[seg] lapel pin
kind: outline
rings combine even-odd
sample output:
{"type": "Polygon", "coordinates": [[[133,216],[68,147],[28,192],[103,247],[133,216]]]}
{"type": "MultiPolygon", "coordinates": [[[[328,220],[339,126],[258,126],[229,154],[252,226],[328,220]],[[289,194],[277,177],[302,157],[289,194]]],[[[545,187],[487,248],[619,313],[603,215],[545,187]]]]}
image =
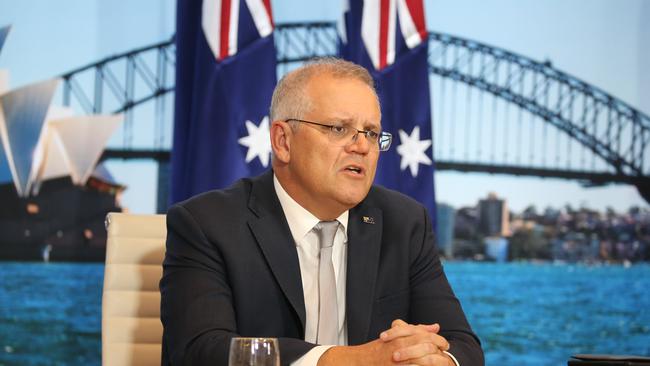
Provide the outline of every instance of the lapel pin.
{"type": "Polygon", "coordinates": [[[373,217],[365,216],[362,217],[364,223],[369,224],[375,224],[375,221],[373,217]]]}

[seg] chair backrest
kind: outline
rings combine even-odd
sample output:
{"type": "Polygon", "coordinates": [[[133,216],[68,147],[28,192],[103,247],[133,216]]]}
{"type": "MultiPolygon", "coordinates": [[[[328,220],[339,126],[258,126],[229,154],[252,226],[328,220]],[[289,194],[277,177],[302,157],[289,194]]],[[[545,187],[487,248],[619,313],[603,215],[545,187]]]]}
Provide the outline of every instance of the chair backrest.
{"type": "Polygon", "coordinates": [[[138,215],[118,213],[110,213],[107,217],[107,228],[108,232],[102,304],[102,362],[104,366],[152,365],[159,366],[161,362],[162,325],[159,318],[160,306],[159,280],[162,274],[162,262],[164,257],[166,233],[165,215],[138,215]]]}

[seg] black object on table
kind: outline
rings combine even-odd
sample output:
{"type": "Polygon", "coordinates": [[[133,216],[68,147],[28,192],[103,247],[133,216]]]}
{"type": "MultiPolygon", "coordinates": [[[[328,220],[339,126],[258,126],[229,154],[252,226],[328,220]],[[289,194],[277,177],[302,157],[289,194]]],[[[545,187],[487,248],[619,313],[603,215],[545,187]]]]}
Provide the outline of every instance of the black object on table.
{"type": "Polygon", "coordinates": [[[568,366],[650,366],[650,357],[627,355],[616,355],[594,354],[576,354],[571,357],[568,362],[568,366]]]}

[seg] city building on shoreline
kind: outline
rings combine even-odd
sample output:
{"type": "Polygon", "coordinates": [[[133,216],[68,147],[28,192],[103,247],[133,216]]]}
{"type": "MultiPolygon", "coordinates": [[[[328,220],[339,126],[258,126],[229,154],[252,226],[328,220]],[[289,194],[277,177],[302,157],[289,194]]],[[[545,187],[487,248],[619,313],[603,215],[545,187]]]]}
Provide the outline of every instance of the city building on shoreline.
{"type": "Polygon", "coordinates": [[[487,199],[482,199],[473,207],[463,207],[456,209],[448,205],[438,205],[442,208],[438,216],[438,238],[442,252],[447,258],[481,260],[547,260],[551,261],[596,263],[600,262],[629,263],[644,261],[650,261],[650,208],[631,207],[627,212],[617,212],[610,208],[603,212],[584,207],[576,209],[568,205],[562,208],[547,207],[540,213],[533,205],[518,213],[510,212],[507,207],[507,200],[498,198],[496,194],[490,193],[487,199]]]}

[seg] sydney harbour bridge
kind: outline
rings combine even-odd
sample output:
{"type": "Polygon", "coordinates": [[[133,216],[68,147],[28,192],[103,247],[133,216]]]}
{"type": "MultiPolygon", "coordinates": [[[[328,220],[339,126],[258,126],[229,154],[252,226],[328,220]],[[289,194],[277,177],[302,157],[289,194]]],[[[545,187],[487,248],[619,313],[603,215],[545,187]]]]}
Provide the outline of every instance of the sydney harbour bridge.
{"type": "MultiPolygon", "coordinates": [[[[433,127],[433,152],[437,170],[448,170],[556,178],[576,180],[585,185],[626,184],[635,186],[646,201],[650,202],[650,117],[610,94],[553,67],[550,61],[540,62],[497,47],[443,33],[429,32],[429,68],[431,84],[433,127]]],[[[165,205],[166,190],[171,144],[175,57],[175,43],[171,40],[106,58],[63,75],[63,104],[81,109],[87,113],[125,113],[125,123],[118,142],[107,149],[101,159],[156,159],[159,167],[159,209],[165,205]]],[[[279,76],[313,56],[336,56],[338,40],[336,24],[329,22],[277,24],[274,34],[276,46],[279,76]]]]}

